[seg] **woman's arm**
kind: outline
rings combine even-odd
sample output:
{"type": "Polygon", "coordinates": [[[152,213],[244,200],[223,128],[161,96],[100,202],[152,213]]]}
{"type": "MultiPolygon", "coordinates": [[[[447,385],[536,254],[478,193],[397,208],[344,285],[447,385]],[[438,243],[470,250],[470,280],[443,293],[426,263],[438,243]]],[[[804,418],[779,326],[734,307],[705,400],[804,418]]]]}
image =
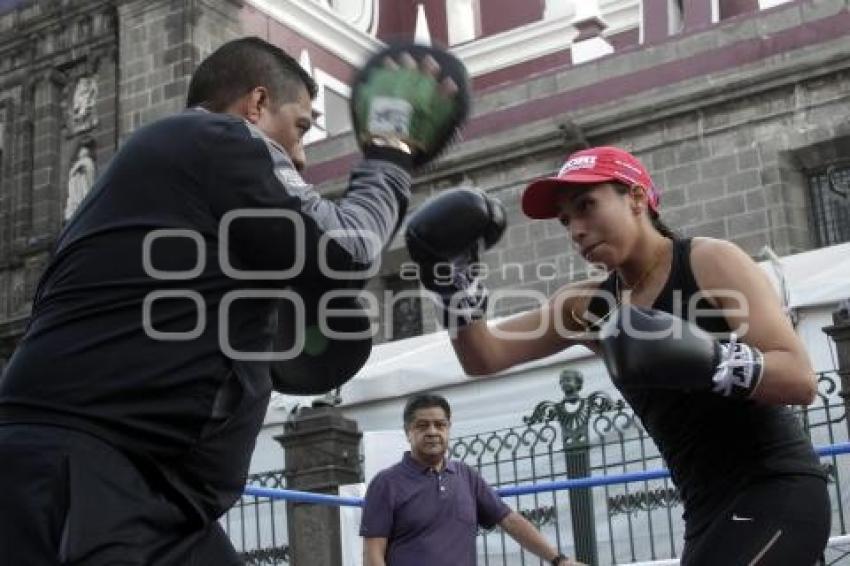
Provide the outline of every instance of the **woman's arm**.
{"type": "Polygon", "coordinates": [[[711,303],[723,309],[723,315],[731,329],[744,342],[759,349],[764,355],[764,367],[761,381],[750,398],[769,403],[809,405],[815,398],[817,389],[814,373],[807,353],[802,342],[794,331],[782,308],[778,295],[766,276],[752,259],[737,246],[727,241],[703,238],[696,238],[692,243],[691,264],[698,285],[711,303]]]}
{"type": "Polygon", "coordinates": [[[582,344],[594,349],[594,344],[586,337],[582,337],[583,328],[575,321],[574,312],[579,317],[586,312],[590,294],[598,288],[599,283],[594,281],[585,281],[565,286],[555,293],[544,305],[496,323],[489,324],[484,320],[479,320],[460,329],[452,341],[456,354],[465,372],[473,377],[493,374],[518,364],[549,356],[575,344],[582,344]]]}

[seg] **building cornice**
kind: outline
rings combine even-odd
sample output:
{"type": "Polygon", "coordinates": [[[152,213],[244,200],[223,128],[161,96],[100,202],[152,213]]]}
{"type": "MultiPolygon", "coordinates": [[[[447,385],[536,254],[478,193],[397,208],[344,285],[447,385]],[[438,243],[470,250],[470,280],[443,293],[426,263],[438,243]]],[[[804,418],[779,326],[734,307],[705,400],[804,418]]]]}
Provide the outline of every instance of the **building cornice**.
{"type": "MultiPolygon", "coordinates": [[[[646,57],[639,51],[612,57],[598,63],[592,74],[601,78],[573,88],[553,90],[550,94],[530,99],[474,117],[464,130],[467,141],[456,146],[438,162],[436,171],[419,177],[441,177],[493,163],[492,151],[506,159],[505,151],[513,151],[518,158],[530,149],[545,153],[547,147],[556,148],[560,136],[558,126],[572,119],[579,124],[587,137],[597,137],[675,115],[689,113],[704,107],[786,86],[827,74],[850,70],[850,57],[845,48],[848,13],[841,13],[773,33],[771,42],[767,45],[758,37],[751,37],[722,47],[646,69],[640,69],[639,62],[646,57]],[[619,57],[636,57],[635,65],[628,66],[619,57]],[[605,78],[604,69],[609,67],[615,71],[605,78]],[[616,71],[627,67],[635,70],[625,73],[616,71]],[[735,64],[728,65],[733,53],[736,58],[735,64]],[[614,97],[606,97],[604,93],[619,93],[614,97]]],[[[338,158],[316,164],[306,172],[317,184],[336,180],[352,156],[340,154],[338,158]]],[[[569,76],[581,70],[577,68],[558,75],[556,84],[570,84],[569,76]]],[[[665,49],[678,49],[675,41],[665,49]]],[[[345,151],[349,146],[337,145],[338,150],[345,151]]]]}
{"type": "Polygon", "coordinates": [[[578,32],[570,23],[570,18],[563,17],[551,20],[542,20],[454,47],[450,50],[463,61],[471,77],[481,75],[567,49],[578,32]]]}
{"type": "Polygon", "coordinates": [[[600,0],[599,4],[601,15],[608,25],[603,35],[612,35],[640,26],[640,12],[641,0],[600,0]]]}
{"type": "Polygon", "coordinates": [[[352,66],[360,66],[369,55],[382,47],[383,43],[344,21],[328,7],[321,3],[307,0],[250,0],[247,2],[263,13],[273,18],[308,40],[339,57],[352,66]]]}
{"type": "MultiPolygon", "coordinates": [[[[472,77],[477,77],[515,65],[534,60],[556,52],[567,50],[579,32],[572,24],[573,15],[569,14],[562,17],[538,21],[494,35],[469,42],[452,48],[452,52],[462,59],[472,77]]],[[[605,6],[602,15],[608,25],[603,35],[614,35],[638,26],[638,2],[634,0],[620,0],[605,6]]]]}
{"type": "MultiPolygon", "coordinates": [[[[466,65],[471,77],[476,77],[567,49],[578,32],[570,23],[571,15],[561,18],[542,20],[488,37],[474,40],[451,49],[466,65]]],[[[247,0],[252,6],[290,28],[309,41],[336,55],[353,66],[358,66],[373,52],[384,46],[382,42],[343,20],[323,3],[306,0],[247,0]],[[298,22],[296,27],[289,22],[298,22]]],[[[617,0],[604,4],[602,14],[609,26],[606,30],[605,35],[617,34],[638,25],[638,0],[617,0]]]]}

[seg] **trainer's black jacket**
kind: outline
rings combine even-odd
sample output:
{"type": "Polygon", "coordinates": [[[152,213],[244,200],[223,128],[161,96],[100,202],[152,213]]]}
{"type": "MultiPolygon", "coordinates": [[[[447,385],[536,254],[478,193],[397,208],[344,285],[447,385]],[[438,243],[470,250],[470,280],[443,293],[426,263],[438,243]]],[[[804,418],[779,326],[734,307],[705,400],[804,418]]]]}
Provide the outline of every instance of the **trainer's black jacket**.
{"type": "MultiPolygon", "coordinates": [[[[622,394],[656,444],[667,465],[684,504],[687,539],[698,533],[714,518],[719,510],[727,507],[743,487],[762,478],[783,475],[811,475],[824,477],[824,472],[809,440],[790,408],[748,400],[730,399],[714,393],[651,389],[621,389],[622,394]]],[[[690,260],[691,239],[676,239],[674,243],[671,270],[668,280],[652,307],[682,317],[709,332],[728,336],[731,331],[726,321],[703,295],[694,301],[700,291],[692,271],[690,260]]],[[[589,308],[596,316],[603,316],[607,308],[606,301],[594,297],[589,308]]],[[[600,286],[604,291],[616,294],[613,274],[600,286]]]]}
{"type": "Polygon", "coordinates": [[[264,418],[271,389],[268,362],[236,361],[223,353],[222,346],[241,352],[268,352],[274,327],[268,291],[335,284],[320,274],[318,249],[326,250],[326,265],[340,271],[372,265],[396,230],[409,198],[410,175],[404,168],[385,160],[367,159],[353,169],[346,194],[336,202],[325,199],[303,181],[283,149],[239,117],[189,110],[140,129],[127,140],[60,235],[53,257],[38,286],[29,326],[0,381],[0,421],[45,423],[81,429],[105,439],[166,480],[166,486],[204,521],[213,520],[229,508],[242,491],[255,440],[264,418]],[[256,291],[254,298],[240,298],[231,292],[256,291]],[[249,218],[264,212],[276,215],[265,219],[249,218]]]}

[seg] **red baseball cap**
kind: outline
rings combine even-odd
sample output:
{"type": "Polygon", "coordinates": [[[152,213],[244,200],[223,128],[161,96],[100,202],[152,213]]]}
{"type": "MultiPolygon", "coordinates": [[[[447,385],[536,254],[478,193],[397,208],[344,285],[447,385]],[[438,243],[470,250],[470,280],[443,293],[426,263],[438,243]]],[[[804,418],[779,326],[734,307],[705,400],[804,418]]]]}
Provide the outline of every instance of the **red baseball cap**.
{"type": "Polygon", "coordinates": [[[639,185],[645,189],[650,209],[657,213],[660,202],[660,195],[647,170],[637,158],[624,150],[609,146],[601,146],[578,151],[570,155],[555,177],[539,179],[531,183],[525,190],[522,196],[522,209],[527,216],[534,219],[545,219],[557,217],[559,212],[557,205],[558,189],[572,185],[592,184],[616,181],[630,186],[639,185]]]}

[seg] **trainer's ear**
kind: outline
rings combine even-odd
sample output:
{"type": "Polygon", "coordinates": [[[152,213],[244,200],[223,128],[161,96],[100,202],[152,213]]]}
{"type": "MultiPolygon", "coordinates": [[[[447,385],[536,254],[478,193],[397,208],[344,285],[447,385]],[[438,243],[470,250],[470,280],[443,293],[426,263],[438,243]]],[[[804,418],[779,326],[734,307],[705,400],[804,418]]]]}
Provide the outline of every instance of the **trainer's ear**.
{"type": "Polygon", "coordinates": [[[243,95],[229,106],[226,111],[237,114],[241,116],[253,124],[258,124],[264,107],[268,105],[269,99],[269,94],[267,88],[259,85],[243,95]]]}

